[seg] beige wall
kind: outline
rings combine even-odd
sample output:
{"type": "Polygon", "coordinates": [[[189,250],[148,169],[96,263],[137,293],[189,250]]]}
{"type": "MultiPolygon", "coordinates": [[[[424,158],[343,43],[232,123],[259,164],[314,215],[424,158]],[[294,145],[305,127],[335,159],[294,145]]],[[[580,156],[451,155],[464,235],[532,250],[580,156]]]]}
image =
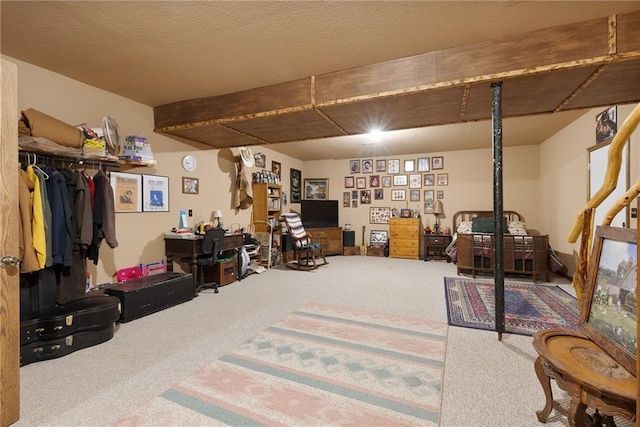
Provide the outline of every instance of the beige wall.
{"type": "MultiPolygon", "coordinates": [[[[493,210],[493,166],[491,149],[420,153],[409,156],[373,157],[374,163],[378,159],[400,159],[401,171],[405,160],[437,156],[444,156],[444,169],[429,172],[431,173],[448,173],[448,186],[421,187],[420,202],[398,201],[391,201],[391,189],[384,187],[384,201],[372,200],[371,204],[358,204],[357,208],[344,208],[340,202],[340,224],[350,223],[353,230],[358,231],[356,240],[360,244],[361,237],[360,230],[363,225],[367,227],[366,239],[370,229],[388,229],[387,225],[369,224],[369,207],[418,208],[423,212],[423,202],[424,189],[444,190],[443,202],[445,213],[440,219],[442,228],[447,226],[452,227],[452,217],[459,210],[493,210]]],[[[504,170],[503,174],[504,188],[504,205],[506,210],[516,210],[524,216],[531,228],[540,230],[540,220],[538,212],[539,180],[538,147],[534,146],[506,147],[503,152],[504,170]]],[[[342,201],[343,192],[353,190],[344,188],[345,176],[366,177],[368,190],[370,174],[360,174],[350,175],[349,170],[349,159],[306,162],[304,178],[329,178],[329,190],[330,198],[342,201]]],[[[422,221],[425,226],[434,224],[434,215],[422,213],[422,221]]],[[[392,188],[406,188],[408,197],[409,187],[394,187],[392,188]]],[[[387,175],[375,172],[373,174],[387,175]]]]}
{"type": "MultiPolygon", "coordinates": [[[[18,110],[34,108],[71,124],[86,124],[91,127],[99,127],[102,118],[108,115],[114,117],[118,123],[121,139],[130,134],[146,136],[151,144],[157,163],[157,167],[141,167],[123,170],[133,173],[169,176],[170,213],[116,213],[117,236],[120,246],[114,250],[102,243],[98,265],[89,264],[93,285],[111,282],[118,268],[159,261],[164,257],[163,233],[178,225],[179,211],[192,209],[194,214],[191,223],[197,219],[209,220],[213,211],[222,209],[226,228],[234,224],[246,228],[251,222],[251,210],[236,212],[231,205],[231,193],[235,183],[235,169],[234,156],[239,153],[228,149],[218,150],[201,144],[178,141],[153,132],[153,109],[147,106],[14,59],[6,57],[18,66],[18,110]],[[199,195],[181,194],[181,179],[184,175],[200,179],[199,195]],[[188,173],[181,168],[181,159],[187,152],[196,156],[198,167],[194,172],[188,173]]],[[[267,169],[271,169],[271,161],[278,161],[282,165],[284,189],[289,189],[289,168],[303,169],[303,162],[261,147],[253,151],[266,153],[267,169]]],[[[249,172],[259,170],[254,167],[249,172]]]]}
{"type": "MultiPolygon", "coordinates": [[[[578,214],[587,202],[589,177],[587,168],[588,154],[587,149],[595,144],[595,117],[603,108],[589,110],[581,117],[548,140],[540,146],[540,181],[541,203],[544,208],[542,227],[550,237],[550,243],[555,250],[560,253],[572,272],[575,270],[576,262],[575,256],[579,250],[580,239],[575,243],[569,243],[567,238],[577,218],[578,214]]],[[[635,130],[630,139],[630,185],[637,181],[640,171],[640,166],[637,159],[640,136],[640,130],[635,130]]],[[[629,115],[636,104],[618,106],[618,129],[629,115]]],[[[636,219],[631,219],[630,227],[636,227],[636,219]]]]}
{"type": "MultiPolygon", "coordinates": [[[[236,212],[231,205],[232,190],[235,184],[234,151],[227,149],[217,150],[201,144],[176,140],[153,133],[153,112],[152,108],[11,58],[6,58],[18,65],[18,82],[19,109],[34,108],[72,124],[86,123],[90,126],[98,126],[103,116],[110,115],[117,120],[122,138],[128,134],[144,135],[149,139],[158,163],[156,167],[131,169],[126,172],[168,176],[170,181],[170,213],[116,213],[117,232],[120,245],[115,251],[103,244],[98,267],[90,266],[93,276],[93,284],[111,282],[117,269],[143,262],[147,263],[161,260],[164,255],[163,233],[178,224],[178,211],[192,209],[195,219],[209,220],[214,209],[222,209],[225,227],[247,227],[251,221],[250,211],[236,212]],[[200,195],[186,195],[181,192],[181,176],[200,178],[200,195]],[[198,167],[194,173],[187,173],[181,169],[181,157],[190,152],[197,158],[198,167]]],[[[579,245],[567,243],[566,238],[578,212],[586,202],[587,186],[586,149],[595,143],[594,116],[603,109],[596,109],[588,112],[581,118],[539,146],[505,147],[504,152],[504,209],[517,211],[524,215],[528,228],[543,234],[549,234],[551,244],[563,257],[573,273],[573,254],[579,245]]],[[[445,216],[441,217],[442,227],[451,226],[453,214],[460,210],[492,210],[493,178],[492,149],[419,153],[409,156],[379,157],[384,159],[397,158],[401,160],[438,156],[444,156],[444,169],[438,172],[450,174],[448,186],[428,188],[444,191],[445,216]]],[[[349,159],[304,162],[275,152],[265,147],[252,147],[253,151],[266,153],[266,168],[270,170],[272,160],[282,164],[283,189],[289,194],[289,169],[294,168],[302,171],[302,178],[329,178],[329,198],[342,201],[345,176],[349,176],[349,159]]],[[[340,208],[340,224],[350,223],[357,232],[356,243],[360,243],[360,227],[383,229],[388,227],[369,224],[369,207],[423,208],[423,186],[420,202],[390,202],[390,189],[385,188],[384,200],[352,208],[340,208]]],[[[640,172],[640,167],[635,160],[639,138],[637,131],[632,138],[631,167],[631,180],[633,183],[640,172]]],[[[628,115],[634,106],[619,106],[619,125],[628,115]]],[[[423,214],[423,225],[433,224],[433,214],[423,214]]],[[[282,210],[299,210],[299,204],[288,203],[282,210]]],[[[504,143],[509,144],[509,134],[504,134],[504,143]]]]}

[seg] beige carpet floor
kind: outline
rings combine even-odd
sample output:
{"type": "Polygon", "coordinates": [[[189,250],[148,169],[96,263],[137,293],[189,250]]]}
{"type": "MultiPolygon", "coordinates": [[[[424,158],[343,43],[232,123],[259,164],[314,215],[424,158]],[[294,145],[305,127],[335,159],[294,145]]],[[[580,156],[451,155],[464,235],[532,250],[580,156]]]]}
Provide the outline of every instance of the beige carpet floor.
{"type": "MultiPolygon", "coordinates": [[[[357,308],[445,322],[444,276],[456,276],[455,265],[440,261],[424,261],[359,256],[345,257],[329,257],[330,264],[313,272],[304,272],[278,267],[261,274],[255,274],[220,289],[219,295],[207,290],[191,301],[134,321],[119,325],[114,338],[106,343],[53,360],[35,363],[21,368],[21,418],[15,426],[105,426],[130,413],[295,310],[310,302],[357,308]]],[[[531,345],[531,337],[505,334],[500,342],[497,333],[449,326],[446,354],[440,426],[539,426],[534,412],[544,407],[544,396],[532,367],[536,355],[531,345]]],[[[567,426],[566,419],[554,410],[546,426],[567,426]]],[[[570,289],[568,280],[556,277],[553,281],[570,289]]]]}

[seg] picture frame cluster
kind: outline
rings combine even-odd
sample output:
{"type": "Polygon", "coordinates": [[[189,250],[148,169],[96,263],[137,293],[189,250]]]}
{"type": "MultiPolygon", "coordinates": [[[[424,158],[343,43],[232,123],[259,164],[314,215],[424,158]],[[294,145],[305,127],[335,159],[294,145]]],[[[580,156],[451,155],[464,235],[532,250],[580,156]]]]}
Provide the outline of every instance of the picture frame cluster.
{"type": "Polygon", "coordinates": [[[445,187],[449,185],[449,173],[444,171],[445,167],[445,156],[428,156],[409,159],[375,159],[369,158],[348,160],[348,174],[344,178],[343,207],[357,207],[358,201],[362,204],[366,204],[387,199],[396,202],[400,201],[423,202],[424,213],[431,213],[436,200],[442,200],[445,196],[445,190],[437,187],[445,187]]]}

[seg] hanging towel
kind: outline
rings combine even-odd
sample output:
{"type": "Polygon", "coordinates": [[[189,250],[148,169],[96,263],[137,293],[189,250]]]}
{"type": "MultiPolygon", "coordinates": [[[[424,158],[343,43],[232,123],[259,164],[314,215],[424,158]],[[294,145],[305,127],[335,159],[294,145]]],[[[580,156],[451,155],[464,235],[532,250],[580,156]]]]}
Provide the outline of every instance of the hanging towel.
{"type": "Polygon", "coordinates": [[[246,172],[242,162],[236,162],[237,170],[236,185],[234,197],[234,205],[233,205],[235,209],[247,209],[252,206],[253,202],[252,193],[252,189],[251,184],[246,175],[246,172]]]}

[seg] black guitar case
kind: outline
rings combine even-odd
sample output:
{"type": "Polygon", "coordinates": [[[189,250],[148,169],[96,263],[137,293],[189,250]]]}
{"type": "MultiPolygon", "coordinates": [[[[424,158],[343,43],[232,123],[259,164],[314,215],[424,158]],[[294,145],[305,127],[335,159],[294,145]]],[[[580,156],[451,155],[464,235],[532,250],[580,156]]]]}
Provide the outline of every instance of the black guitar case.
{"type": "Polygon", "coordinates": [[[113,326],[120,316],[120,301],[117,297],[104,295],[94,295],[31,314],[21,319],[20,338],[21,347],[26,345],[43,341],[55,340],[85,331],[93,331],[100,330],[100,337],[104,338],[107,333],[102,330],[108,326],[113,326]]]}
{"type": "Polygon", "coordinates": [[[115,323],[112,322],[106,326],[93,330],[86,330],[62,337],[40,341],[35,341],[29,344],[21,346],[20,351],[20,365],[24,366],[34,362],[48,360],[64,356],[81,349],[103,343],[111,339],[114,335],[115,323]]]}

